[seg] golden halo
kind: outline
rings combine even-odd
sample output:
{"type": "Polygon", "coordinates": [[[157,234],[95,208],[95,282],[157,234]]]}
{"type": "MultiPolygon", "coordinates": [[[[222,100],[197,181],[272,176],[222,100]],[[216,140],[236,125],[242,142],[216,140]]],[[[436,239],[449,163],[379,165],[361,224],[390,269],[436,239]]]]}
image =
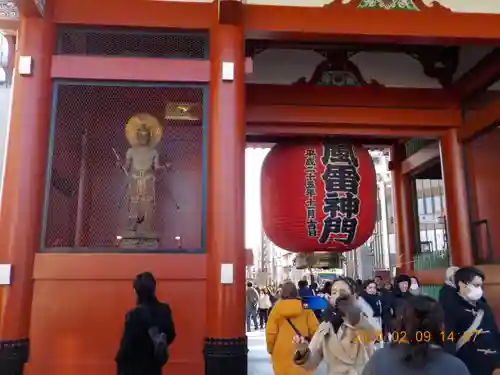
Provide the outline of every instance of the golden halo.
{"type": "Polygon", "coordinates": [[[149,131],[151,136],[150,147],[155,147],[160,141],[162,137],[163,133],[162,127],[157,118],[150,114],[146,113],[141,113],[135,115],[128,120],[125,131],[126,137],[130,145],[134,146],[138,145],[137,134],[137,130],[141,128],[144,124],[149,131]]]}

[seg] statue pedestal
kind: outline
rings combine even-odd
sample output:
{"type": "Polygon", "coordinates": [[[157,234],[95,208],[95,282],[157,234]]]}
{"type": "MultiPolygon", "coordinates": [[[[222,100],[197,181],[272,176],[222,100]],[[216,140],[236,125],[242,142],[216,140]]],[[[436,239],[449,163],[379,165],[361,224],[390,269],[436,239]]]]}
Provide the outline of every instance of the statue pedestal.
{"type": "Polygon", "coordinates": [[[127,231],[129,232],[124,232],[119,235],[119,248],[140,249],[158,249],[159,245],[160,238],[155,232],[151,232],[127,231]]]}

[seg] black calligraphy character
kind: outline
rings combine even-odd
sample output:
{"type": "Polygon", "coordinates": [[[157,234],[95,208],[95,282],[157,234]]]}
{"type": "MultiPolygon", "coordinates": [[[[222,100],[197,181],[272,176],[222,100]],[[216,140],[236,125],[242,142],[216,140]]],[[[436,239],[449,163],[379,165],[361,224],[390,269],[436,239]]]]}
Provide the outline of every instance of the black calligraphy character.
{"type": "Polygon", "coordinates": [[[321,235],[318,240],[321,244],[326,244],[330,238],[330,234],[336,234],[340,233],[342,224],[342,217],[335,217],[327,216],[323,221],[323,226],[322,230],[321,235]]]}
{"type": "Polygon", "coordinates": [[[355,216],[359,214],[360,206],[360,199],[355,195],[351,193],[346,193],[344,197],[341,197],[337,192],[332,194],[327,194],[324,200],[323,210],[325,214],[332,216],[332,217],[337,216],[337,213],[343,214],[345,217],[349,217],[355,216]]]}
{"type": "Polygon", "coordinates": [[[305,189],[305,195],[309,197],[316,196],[316,186],[315,181],[307,181],[306,184],[305,189]]]}
{"type": "Polygon", "coordinates": [[[336,144],[325,142],[323,145],[323,153],[321,161],[322,161],[323,165],[339,163],[349,164],[357,167],[359,166],[359,162],[357,157],[352,146],[343,144],[336,144]]]}
{"type": "Polygon", "coordinates": [[[337,165],[327,164],[324,172],[322,175],[322,179],[324,180],[326,193],[332,193],[338,191],[349,192],[357,196],[359,188],[360,177],[356,167],[348,165],[337,165]]]}
{"type": "Polygon", "coordinates": [[[308,236],[311,237],[317,237],[317,223],[315,220],[311,219],[307,222],[308,234],[308,236]]]}
{"type": "Polygon", "coordinates": [[[315,157],[316,155],[316,153],[315,149],[306,149],[305,154],[306,157],[315,157]]]}
{"type": "Polygon", "coordinates": [[[357,230],[358,224],[359,222],[357,217],[351,217],[353,218],[345,217],[342,220],[341,230],[340,234],[344,234],[347,236],[344,238],[336,238],[335,241],[340,242],[346,244],[346,245],[351,244],[355,237],[357,230]]]}
{"type": "Polygon", "coordinates": [[[316,168],[316,162],[314,158],[307,157],[305,161],[305,168],[308,170],[312,170],[316,168]]]}
{"type": "Polygon", "coordinates": [[[311,187],[306,187],[305,191],[305,195],[308,197],[313,197],[317,195],[315,187],[309,188],[311,187]]]}
{"type": "Polygon", "coordinates": [[[315,172],[309,171],[307,171],[305,177],[306,181],[315,181],[315,176],[316,178],[315,172]]]}
{"type": "Polygon", "coordinates": [[[323,226],[321,235],[318,241],[323,244],[327,243],[329,239],[331,234],[343,234],[347,236],[344,238],[334,238],[334,241],[343,243],[347,245],[352,243],[355,237],[357,229],[358,223],[358,217],[351,218],[345,217],[335,217],[327,216],[323,221],[323,226]]]}
{"type": "Polygon", "coordinates": [[[316,203],[315,199],[311,196],[310,195],[306,202],[306,207],[310,208],[315,207],[316,207],[316,203]]]}
{"type": "Polygon", "coordinates": [[[315,207],[307,207],[307,217],[310,218],[315,218],[316,216],[316,211],[315,207]]]}

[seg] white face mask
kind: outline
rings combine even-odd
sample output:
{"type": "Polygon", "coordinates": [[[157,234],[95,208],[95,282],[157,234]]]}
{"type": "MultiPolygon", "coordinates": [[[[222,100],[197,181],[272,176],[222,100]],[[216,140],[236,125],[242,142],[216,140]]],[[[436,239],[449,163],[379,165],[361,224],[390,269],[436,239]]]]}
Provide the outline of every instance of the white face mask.
{"type": "Polygon", "coordinates": [[[410,290],[414,290],[413,291],[420,289],[419,288],[418,284],[411,284],[410,286],[410,290]]]}
{"type": "Polygon", "coordinates": [[[482,298],[483,294],[483,291],[481,287],[477,287],[470,285],[468,285],[467,288],[468,288],[467,297],[470,301],[477,301],[482,298]]]}

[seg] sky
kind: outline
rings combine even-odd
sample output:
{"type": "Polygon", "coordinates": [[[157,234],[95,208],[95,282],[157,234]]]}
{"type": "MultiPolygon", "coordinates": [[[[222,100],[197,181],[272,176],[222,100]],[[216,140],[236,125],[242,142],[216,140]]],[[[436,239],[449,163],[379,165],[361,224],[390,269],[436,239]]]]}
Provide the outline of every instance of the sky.
{"type": "Polygon", "coordinates": [[[260,193],[260,177],[262,164],[270,148],[246,148],[245,167],[245,248],[259,249],[261,245],[262,227],[260,193]]]}

